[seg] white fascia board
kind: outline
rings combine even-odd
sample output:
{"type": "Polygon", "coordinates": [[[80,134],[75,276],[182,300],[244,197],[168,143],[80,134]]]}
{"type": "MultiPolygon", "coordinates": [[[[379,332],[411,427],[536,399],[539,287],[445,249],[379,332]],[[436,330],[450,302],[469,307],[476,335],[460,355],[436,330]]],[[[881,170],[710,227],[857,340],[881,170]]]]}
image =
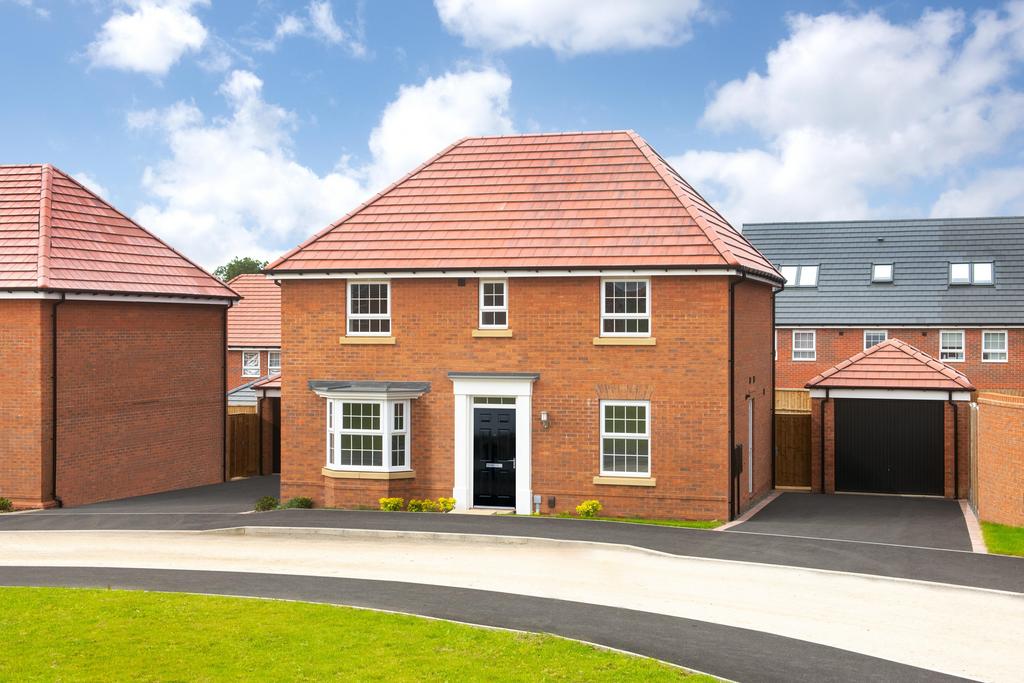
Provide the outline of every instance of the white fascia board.
{"type": "MultiPolygon", "coordinates": [[[[432,279],[455,278],[495,278],[499,279],[523,277],[618,277],[671,275],[686,276],[729,276],[738,274],[738,270],[726,268],[706,269],[691,268],[635,269],[563,269],[559,270],[537,269],[418,271],[362,271],[297,273],[293,272],[271,273],[267,274],[267,278],[273,280],[368,279],[432,279]]],[[[748,279],[760,279],[755,276],[748,275],[748,279]]]]}
{"type": "MultiPolygon", "coordinates": [[[[833,389],[817,388],[811,388],[810,393],[811,398],[826,398],[826,390],[828,399],[884,399],[907,400],[930,400],[945,401],[950,399],[950,390],[896,389],[847,389],[837,388],[833,389]]],[[[953,390],[952,395],[952,401],[969,401],[971,392],[964,390],[953,390]]]]}
{"type": "Polygon", "coordinates": [[[0,299],[60,299],[61,295],[57,293],[34,290],[2,290],[0,293],[0,299]]]}
{"type": "Polygon", "coordinates": [[[963,325],[959,324],[927,325],[922,324],[918,325],[909,324],[891,325],[886,324],[844,325],[833,325],[829,324],[823,325],[799,324],[788,325],[780,324],[775,325],[777,330],[803,329],[812,330],[827,330],[831,329],[842,330],[899,330],[906,329],[910,330],[927,329],[958,330],[965,329],[992,330],[1015,329],[1024,329],[1024,325],[1007,325],[996,323],[990,324],[973,324],[963,325]]]}
{"type": "Polygon", "coordinates": [[[263,398],[279,398],[281,395],[281,390],[278,388],[265,389],[261,388],[255,388],[254,391],[260,393],[263,398]]]}
{"type": "Polygon", "coordinates": [[[356,401],[380,401],[403,400],[415,400],[427,392],[403,390],[384,392],[353,392],[341,390],[342,391],[328,391],[311,389],[317,396],[327,399],[336,399],[356,401]]]}
{"type": "Polygon", "coordinates": [[[257,351],[261,352],[274,351],[282,350],[280,346],[252,346],[230,345],[228,347],[228,351],[257,351]]]}
{"type": "Polygon", "coordinates": [[[138,296],[132,295],[97,294],[83,293],[67,293],[64,298],[69,301],[86,301],[169,304],[195,304],[231,306],[234,300],[212,297],[159,296],[140,295],[138,296]]]}

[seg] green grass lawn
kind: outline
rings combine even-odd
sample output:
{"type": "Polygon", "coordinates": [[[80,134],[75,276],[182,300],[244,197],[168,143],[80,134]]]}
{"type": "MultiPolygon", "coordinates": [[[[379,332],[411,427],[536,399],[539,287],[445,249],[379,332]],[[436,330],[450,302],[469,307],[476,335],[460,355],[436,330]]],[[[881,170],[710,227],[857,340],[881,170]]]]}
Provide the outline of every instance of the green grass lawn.
{"type": "Polygon", "coordinates": [[[1017,527],[986,522],[981,523],[985,543],[990,553],[1020,556],[1024,557],[1024,527],[1017,527]]]}
{"type": "Polygon", "coordinates": [[[581,519],[585,520],[590,519],[602,521],[620,522],[664,526],[688,528],[711,529],[721,526],[724,522],[716,520],[682,520],[660,519],[637,518],[617,517],[606,517],[602,516],[590,518],[583,518],[567,513],[561,513],[555,516],[562,518],[581,519]]]}
{"type": "Polygon", "coordinates": [[[492,630],[421,618],[325,605],[280,601],[129,591],[37,588],[0,588],[0,680],[36,681],[202,681],[241,680],[280,681],[543,681],[714,681],[647,659],[620,654],[555,637],[492,630]]]}

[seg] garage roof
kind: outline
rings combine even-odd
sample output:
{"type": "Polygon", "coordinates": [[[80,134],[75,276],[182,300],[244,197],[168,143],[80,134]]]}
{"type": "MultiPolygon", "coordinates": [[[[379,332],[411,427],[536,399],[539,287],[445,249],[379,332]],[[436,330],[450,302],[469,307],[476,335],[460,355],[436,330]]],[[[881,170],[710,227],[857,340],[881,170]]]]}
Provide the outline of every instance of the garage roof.
{"type": "Polygon", "coordinates": [[[57,291],[234,299],[238,296],[228,287],[113,207],[67,174],[48,164],[0,165],[0,290],[57,291]]]}
{"type": "Polygon", "coordinates": [[[950,391],[973,391],[974,387],[964,374],[914,347],[895,338],[891,338],[851,357],[811,379],[807,384],[806,388],[920,389],[950,391]]]}
{"type": "Polygon", "coordinates": [[[644,140],[631,130],[463,138],[346,216],[267,267],[273,274],[343,271],[431,271],[493,269],[578,269],[635,267],[737,269],[782,282],[776,268],[644,140]]]}

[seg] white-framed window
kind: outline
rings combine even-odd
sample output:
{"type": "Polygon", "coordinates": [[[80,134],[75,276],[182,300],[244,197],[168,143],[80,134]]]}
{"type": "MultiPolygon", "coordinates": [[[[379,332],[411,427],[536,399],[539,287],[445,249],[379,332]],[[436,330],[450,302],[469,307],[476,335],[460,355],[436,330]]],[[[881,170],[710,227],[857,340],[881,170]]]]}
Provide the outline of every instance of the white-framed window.
{"type": "Polygon", "coordinates": [[[410,401],[402,400],[327,399],[327,468],[341,470],[400,471],[410,469],[410,401]]]}
{"type": "Polygon", "coordinates": [[[484,329],[508,329],[508,285],[507,280],[480,280],[479,287],[479,328],[484,329]]]}
{"type": "Polygon", "coordinates": [[[891,263],[876,263],[872,265],[872,282],[877,283],[891,283],[894,279],[894,265],[891,263]]]}
{"type": "Polygon", "coordinates": [[[816,360],[816,330],[792,330],[792,361],[811,361],[816,360]]]}
{"type": "Polygon", "coordinates": [[[990,285],[994,283],[994,264],[991,262],[959,262],[950,264],[949,280],[950,284],[965,285],[969,284],[980,285],[990,285]]]}
{"type": "Polygon", "coordinates": [[[242,377],[259,377],[261,373],[261,360],[259,351],[242,351],[242,377]]]}
{"type": "Polygon", "coordinates": [[[982,362],[1003,363],[1008,362],[1008,332],[1005,330],[982,330],[982,362]]]}
{"type": "Polygon", "coordinates": [[[795,266],[780,266],[780,272],[786,280],[786,285],[790,287],[816,287],[818,278],[819,266],[815,265],[799,265],[795,266]]]}
{"type": "Polygon", "coordinates": [[[864,330],[863,339],[863,348],[865,351],[878,344],[885,342],[888,338],[887,330],[864,330]]]}
{"type": "Polygon", "coordinates": [[[602,279],[601,336],[635,336],[646,337],[651,335],[650,302],[650,280],[631,278],[602,279]]]}
{"type": "Polygon", "coordinates": [[[386,281],[349,281],[347,289],[347,315],[348,321],[347,334],[357,336],[390,336],[391,329],[390,283],[386,281]]]}
{"type": "Polygon", "coordinates": [[[281,373],[281,351],[268,351],[268,374],[281,373]]]}
{"type": "Polygon", "coordinates": [[[940,360],[944,362],[963,362],[965,359],[965,334],[963,330],[940,330],[940,360]]]}
{"type": "Polygon", "coordinates": [[[632,476],[645,477],[650,476],[650,401],[612,401],[600,401],[601,421],[601,474],[612,476],[632,476]]]}

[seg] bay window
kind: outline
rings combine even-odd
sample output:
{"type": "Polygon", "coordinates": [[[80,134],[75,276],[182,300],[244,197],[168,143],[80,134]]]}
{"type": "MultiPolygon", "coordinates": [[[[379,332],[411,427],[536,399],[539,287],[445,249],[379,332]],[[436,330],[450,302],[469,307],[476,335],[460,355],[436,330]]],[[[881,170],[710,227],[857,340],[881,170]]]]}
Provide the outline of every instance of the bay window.
{"type": "Polygon", "coordinates": [[[373,400],[327,399],[327,469],[343,470],[393,471],[410,469],[409,434],[409,418],[410,404],[408,400],[373,400]]]}

